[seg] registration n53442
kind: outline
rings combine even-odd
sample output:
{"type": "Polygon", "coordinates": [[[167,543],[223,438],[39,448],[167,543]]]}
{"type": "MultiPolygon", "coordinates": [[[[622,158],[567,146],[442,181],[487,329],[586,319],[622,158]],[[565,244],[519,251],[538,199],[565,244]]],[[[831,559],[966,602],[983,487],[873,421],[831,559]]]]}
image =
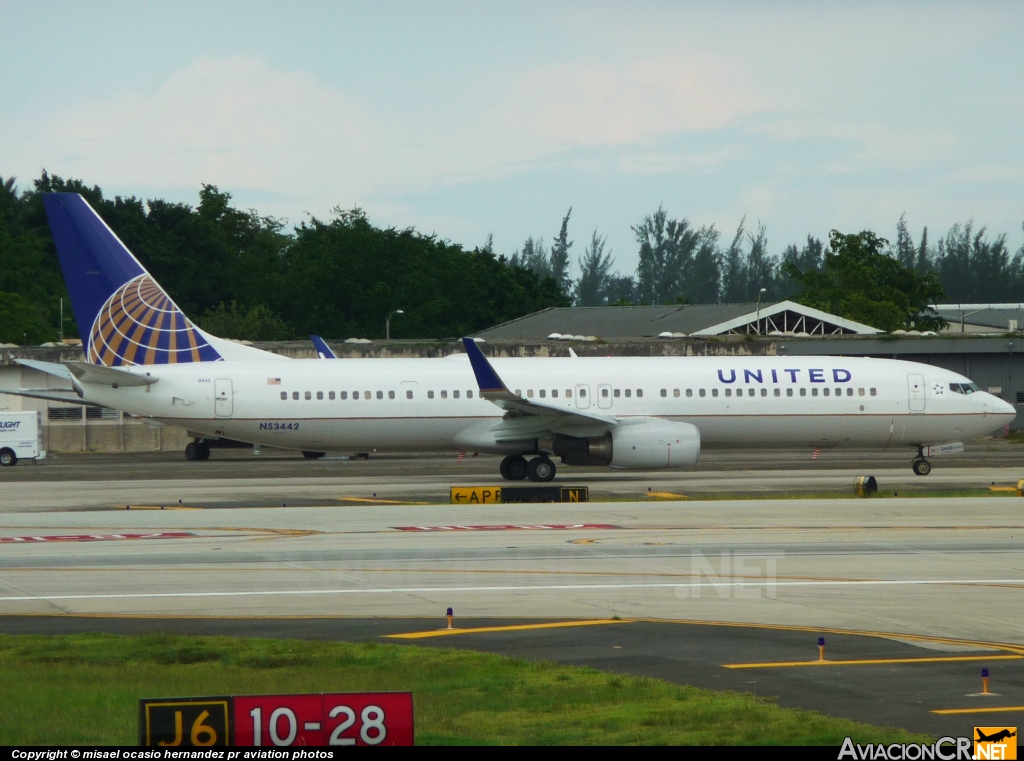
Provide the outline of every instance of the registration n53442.
{"type": "Polygon", "coordinates": [[[300,426],[300,422],[283,422],[277,421],[275,422],[262,422],[258,425],[260,430],[285,431],[299,430],[300,426]]]}

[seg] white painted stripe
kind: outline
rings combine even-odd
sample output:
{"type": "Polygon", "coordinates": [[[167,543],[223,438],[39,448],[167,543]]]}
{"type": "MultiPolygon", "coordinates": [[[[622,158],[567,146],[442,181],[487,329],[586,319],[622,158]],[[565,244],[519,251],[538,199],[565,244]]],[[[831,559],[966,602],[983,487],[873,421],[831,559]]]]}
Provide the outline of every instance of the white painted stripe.
{"type": "Polygon", "coordinates": [[[749,587],[901,586],[972,585],[1024,585],[1024,579],[949,579],[925,580],[834,580],[782,581],[755,580],[745,581],[613,584],[574,584],[552,585],[431,587],[291,590],[228,591],[216,592],[145,593],[23,596],[0,597],[1,602],[79,600],[120,599],[205,598],[366,594],[419,594],[465,592],[581,591],[600,590],[749,587]]]}

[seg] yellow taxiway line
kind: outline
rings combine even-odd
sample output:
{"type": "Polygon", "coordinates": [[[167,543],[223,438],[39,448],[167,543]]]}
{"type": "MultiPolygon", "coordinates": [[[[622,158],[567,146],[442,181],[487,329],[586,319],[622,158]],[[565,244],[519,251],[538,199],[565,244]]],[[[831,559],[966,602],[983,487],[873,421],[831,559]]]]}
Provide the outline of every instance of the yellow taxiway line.
{"type": "Polygon", "coordinates": [[[971,714],[982,713],[1022,712],[1024,712],[1024,706],[1007,706],[1003,707],[968,708],[964,709],[946,709],[932,710],[931,713],[942,715],[971,714]]]}
{"type": "Polygon", "coordinates": [[[630,619],[598,619],[593,620],[558,622],[521,625],[516,625],[459,629],[458,628],[434,630],[430,631],[382,635],[386,638],[403,639],[418,639],[465,634],[503,632],[533,630],[630,623],[630,619]]]}
{"type": "Polygon", "coordinates": [[[822,660],[729,664],[722,664],[724,668],[733,669],[773,668],[784,667],[819,666],[862,665],[904,664],[976,661],[1015,660],[1024,659],[1024,655],[993,655],[989,656],[959,656],[937,657],[881,659],[822,660]]]}

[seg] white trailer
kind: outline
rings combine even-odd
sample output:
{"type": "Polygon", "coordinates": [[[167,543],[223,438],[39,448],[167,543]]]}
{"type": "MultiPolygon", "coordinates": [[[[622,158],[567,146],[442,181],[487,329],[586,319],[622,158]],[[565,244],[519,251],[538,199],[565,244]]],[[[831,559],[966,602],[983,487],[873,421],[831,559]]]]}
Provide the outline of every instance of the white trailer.
{"type": "Polygon", "coordinates": [[[38,411],[30,412],[0,413],[0,466],[14,466],[19,459],[43,459],[46,455],[42,441],[43,430],[41,417],[42,413],[38,411]]]}

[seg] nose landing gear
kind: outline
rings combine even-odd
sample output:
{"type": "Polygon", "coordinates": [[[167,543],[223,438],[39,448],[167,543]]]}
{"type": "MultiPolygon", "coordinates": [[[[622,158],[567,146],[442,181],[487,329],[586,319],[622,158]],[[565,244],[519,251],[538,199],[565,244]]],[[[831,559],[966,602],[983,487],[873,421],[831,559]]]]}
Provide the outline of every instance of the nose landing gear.
{"type": "Polygon", "coordinates": [[[501,463],[499,469],[502,476],[505,480],[517,481],[527,479],[536,482],[550,482],[556,475],[556,466],[545,454],[535,457],[528,461],[520,455],[511,455],[504,458],[501,463]]]}

